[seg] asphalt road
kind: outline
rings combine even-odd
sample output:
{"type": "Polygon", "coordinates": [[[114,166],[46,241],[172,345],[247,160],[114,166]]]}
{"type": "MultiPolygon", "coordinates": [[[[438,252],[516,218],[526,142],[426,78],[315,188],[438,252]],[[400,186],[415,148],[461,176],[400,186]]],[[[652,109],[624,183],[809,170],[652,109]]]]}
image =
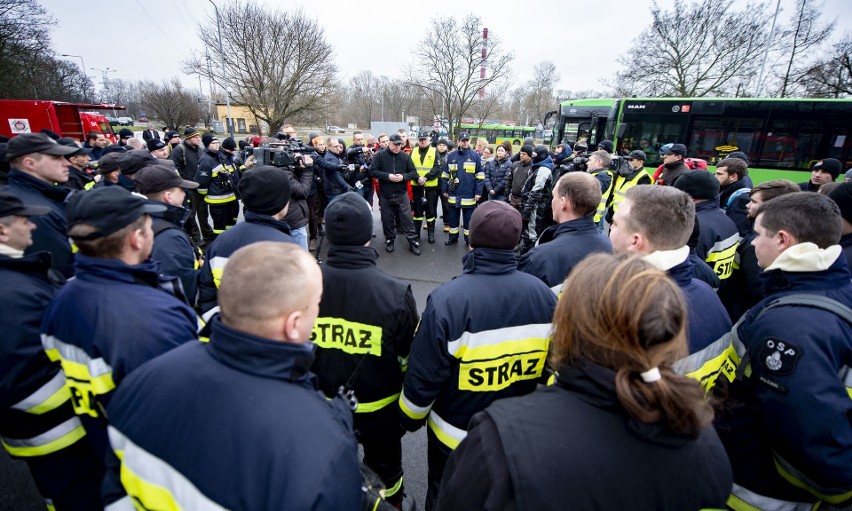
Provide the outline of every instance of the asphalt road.
{"type": "MultiPolygon", "coordinates": [[[[462,268],[461,259],[466,250],[463,242],[450,247],[443,246],[448,234],[443,232],[440,217],[437,222],[436,243],[431,245],[426,242],[425,228],[421,242],[422,256],[416,256],[409,252],[407,244],[403,236],[397,236],[394,253],[386,253],[378,209],[377,205],[374,210],[374,231],[376,235],[373,244],[379,254],[378,266],[388,274],[410,282],[420,313],[425,308],[427,297],[431,291],[460,273],[462,268]]],[[[43,504],[23,462],[11,460],[4,450],[0,450],[0,511],[44,511],[43,504]]],[[[407,434],[403,439],[403,463],[406,493],[415,498],[419,509],[424,509],[427,476],[425,427],[416,432],[407,434]]],[[[322,246],[321,257],[327,250],[327,246],[322,246]]]]}

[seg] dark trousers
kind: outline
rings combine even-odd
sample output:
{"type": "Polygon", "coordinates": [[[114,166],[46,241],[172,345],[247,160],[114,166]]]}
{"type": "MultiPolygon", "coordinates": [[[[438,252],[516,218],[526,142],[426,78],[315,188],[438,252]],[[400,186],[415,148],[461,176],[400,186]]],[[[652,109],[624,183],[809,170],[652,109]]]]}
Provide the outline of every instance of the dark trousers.
{"type": "Polygon", "coordinates": [[[440,488],[440,483],[451,451],[447,446],[440,442],[429,427],[427,425],[427,447],[428,477],[427,490],[425,506],[426,511],[430,511],[435,505],[440,488]]]}
{"type": "Polygon", "coordinates": [[[404,194],[393,197],[387,197],[380,194],[379,199],[383,232],[386,242],[391,242],[395,240],[396,234],[395,226],[399,226],[404,235],[410,244],[418,242],[414,229],[408,196],[404,194]]]}
{"type": "Polygon", "coordinates": [[[105,471],[104,462],[91,445],[86,437],[70,446],[50,454],[25,458],[31,474],[42,497],[51,501],[54,509],[58,511],[104,509],[101,497],[101,486],[105,471]]]}
{"type": "Polygon", "coordinates": [[[464,223],[463,233],[465,241],[467,242],[470,234],[469,227],[472,215],[475,207],[464,207],[460,208],[451,205],[448,209],[449,217],[449,224],[450,228],[449,233],[449,237],[450,241],[459,239],[460,225],[459,227],[460,218],[462,218],[464,223]]]}
{"type": "Polygon", "coordinates": [[[354,414],[354,426],[358,440],[362,444],[364,451],[363,463],[381,478],[386,488],[385,493],[386,500],[395,506],[401,503],[404,494],[402,460],[401,437],[402,431],[399,425],[398,413],[395,406],[388,406],[383,409],[372,413],[354,414]]]}
{"type": "Polygon", "coordinates": [[[433,187],[428,188],[417,186],[412,186],[413,200],[412,200],[414,216],[413,216],[415,232],[420,230],[424,216],[428,227],[434,228],[434,224],[437,214],[437,204],[439,193],[438,189],[433,187]]]}
{"type": "Polygon", "coordinates": [[[239,202],[236,200],[230,202],[218,204],[209,204],[209,212],[213,222],[213,233],[216,235],[223,233],[227,229],[236,225],[239,212],[239,202]]]}
{"type": "Polygon", "coordinates": [[[195,190],[189,190],[191,215],[184,228],[192,238],[198,240],[200,239],[209,240],[215,237],[208,219],[209,214],[207,205],[204,201],[204,196],[195,190]],[[196,225],[196,217],[199,221],[196,225]]]}
{"type": "Polygon", "coordinates": [[[317,219],[318,217],[316,210],[317,194],[313,194],[308,196],[306,201],[308,208],[308,216],[309,238],[313,240],[317,239],[318,225],[317,219]]]}
{"type": "Polygon", "coordinates": [[[439,195],[441,203],[442,213],[441,215],[443,224],[448,226],[448,208],[449,210],[448,198],[439,192],[439,195]]]}
{"type": "Polygon", "coordinates": [[[368,183],[361,188],[360,189],[356,187],[357,193],[365,199],[368,203],[372,210],[373,204],[373,197],[372,180],[369,180],[368,183]]]}

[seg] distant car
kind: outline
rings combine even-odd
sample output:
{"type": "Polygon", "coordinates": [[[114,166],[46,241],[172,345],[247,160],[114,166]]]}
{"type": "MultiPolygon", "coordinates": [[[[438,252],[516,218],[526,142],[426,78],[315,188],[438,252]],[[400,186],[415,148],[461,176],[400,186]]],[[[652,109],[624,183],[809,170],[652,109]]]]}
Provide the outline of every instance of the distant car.
{"type": "Polygon", "coordinates": [[[117,118],[119,125],[124,126],[133,126],[134,124],[134,120],[130,117],[125,117],[119,117],[117,118]]]}
{"type": "Polygon", "coordinates": [[[116,126],[120,125],[120,121],[116,118],[114,117],[106,116],[106,118],[110,126],[116,126]]]}
{"type": "Polygon", "coordinates": [[[326,133],[345,133],[345,131],[339,127],[335,126],[331,125],[333,126],[327,126],[326,131],[326,133]]]}
{"type": "Polygon", "coordinates": [[[149,121],[150,120],[146,117],[141,117],[137,119],[137,122],[144,123],[148,123],[149,121]]]}

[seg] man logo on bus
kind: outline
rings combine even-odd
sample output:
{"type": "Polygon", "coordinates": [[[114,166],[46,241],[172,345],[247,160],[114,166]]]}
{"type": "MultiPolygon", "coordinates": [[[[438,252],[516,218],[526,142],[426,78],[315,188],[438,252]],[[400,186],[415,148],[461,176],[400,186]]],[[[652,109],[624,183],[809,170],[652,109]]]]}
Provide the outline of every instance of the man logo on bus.
{"type": "Polygon", "coordinates": [[[680,106],[676,105],[672,107],[672,112],[676,113],[680,111],[680,106]]]}

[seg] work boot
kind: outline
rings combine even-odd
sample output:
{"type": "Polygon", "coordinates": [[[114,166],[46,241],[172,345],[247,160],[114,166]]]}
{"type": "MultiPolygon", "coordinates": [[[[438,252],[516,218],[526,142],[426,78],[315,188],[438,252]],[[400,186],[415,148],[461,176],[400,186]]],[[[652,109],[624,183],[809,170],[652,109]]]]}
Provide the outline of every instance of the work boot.
{"type": "Polygon", "coordinates": [[[386,250],[389,254],[390,253],[394,251],[394,240],[387,240],[386,243],[386,250]]]}
{"type": "Polygon", "coordinates": [[[411,252],[418,256],[421,255],[421,251],[420,246],[418,242],[411,242],[410,244],[410,248],[411,252]]]}
{"type": "Polygon", "coordinates": [[[446,241],[445,241],[444,245],[447,246],[453,245],[458,243],[458,238],[454,239],[449,239],[446,241]]]}
{"type": "Polygon", "coordinates": [[[434,225],[427,227],[427,231],[428,241],[430,244],[434,244],[435,242],[434,229],[434,225]]]}

